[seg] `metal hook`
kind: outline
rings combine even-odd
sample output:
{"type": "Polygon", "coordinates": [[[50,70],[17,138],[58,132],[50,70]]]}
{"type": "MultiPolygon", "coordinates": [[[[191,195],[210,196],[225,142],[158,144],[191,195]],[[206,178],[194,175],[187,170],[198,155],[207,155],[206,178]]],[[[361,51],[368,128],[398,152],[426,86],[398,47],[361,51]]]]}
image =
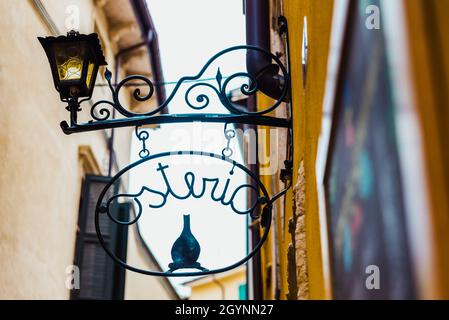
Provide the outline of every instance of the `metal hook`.
{"type": "Polygon", "coordinates": [[[149,132],[145,130],[139,132],[138,130],[138,126],[135,127],[135,132],[136,136],[142,143],[142,150],[140,150],[139,155],[140,158],[142,159],[148,157],[150,154],[149,150],[146,147],[146,140],[150,139],[149,138],[149,132]]]}
{"type": "Polygon", "coordinates": [[[234,129],[227,129],[228,123],[225,123],[224,128],[224,135],[227,141],[226,147],[224,149],[223,147],[222,153],[223,157],[228,158],[232,156],[233,155],[233,151],[231,147],[230,149],[230,143],[232,139],[236,136],[236,133],[234,129]]]}

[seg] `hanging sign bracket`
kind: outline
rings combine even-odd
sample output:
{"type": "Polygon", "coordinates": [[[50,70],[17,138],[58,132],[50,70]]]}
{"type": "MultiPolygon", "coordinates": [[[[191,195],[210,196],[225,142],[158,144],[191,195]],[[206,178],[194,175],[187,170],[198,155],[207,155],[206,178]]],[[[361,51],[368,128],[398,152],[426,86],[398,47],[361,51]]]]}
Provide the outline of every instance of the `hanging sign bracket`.
{"type": "Polygon", "coordinates": [[[136,127],[135,134],[143,146],[139,155],[141,159],[120,170],[109,182],[99,196],[95,211],[95,228],[100,242],[110,257],[120,265],[132,271],[154,276],[194,276],[217,273],[230,270],[246,262],[257,253],[267,238],[271,223],[274,202],[286,194],[292,184],[293,147],[292,105],[289,66],[288,30],[286,18],[279,17],[279,33],[285,37],[285,67],[279,56],[255,46],[241,45],[223,50],[212,57],[196,75],[182,77],[162,104],[145,113],[134,113],[120,101],[121,89],[140,83],[132,92],[132,99],[139,103],[149,102],[155,92],[155,84],[149,79],[141,75],[131,75],[113,86],[111,72],[106,68],[105,77],[112,99],[90,103],[98,66],[106,64],[97,35],[81,35],[73,31],[65,37],[39,38],[45,49],[51,65],[56,89],[60,92],[61,100],[67,104],[71,120],[60,122],[63,133],[68,134],[124,127],[136,127]],[[184,228],[178,239],[173,243],[171,254],[173,260],[166,271],[145,270],[128,264],[120,259],[108,246],[101,229],[100,219],[107,217],[119,226],[130,226],[140,219],[144,208],[155,210],[164,206],[170,199],[183,200],[190,198],[199,198],[208,196],[215,202],[230,208],[234,214],[249,215],[252,220],[258,220],[263,231],[259,241],[244,258],[226,267],[210,269],[198,262],[201,248],[190,227],[190,213],[184,213],[184,228]],[[271,197],[259,176],[242,164],[231,159],[230,140],[235,137],[235,130],[226,127],[229,124],[243,124],[287,129],[286,141],[287,153],[284,168],[280,170],[280,178],[285,188],[271,197]],[[189,150],[151,154],[147,148],[149,133],[138,128],[143,125],[198,122],[225,123],[224,132],[227,143],[221,155],[203,151],[189,150]],[[247,97],[262,95],[258,81],[259,74],[250,74],[247,70],[223,75],[217,64],[222,57],[239,51],[266,56],[264,61],[271,61],[261,72],[269,71],[273,77],[277,96],[267,108],[250,111],[232,100],[232,91],[239,91],[239,96],[247,97]],[[198,177],[194,171],[187,171],[183,177],[182,192],[172,186],[169,176],[171,161],[175,158],[185,165],[185,157],[202,157],[229,167],[226,179],[214,176],[198,177]],[[126,173],[140,165],[147,165],[155,170],[161,183],[155,187],[150,180],[135,193],[114,193],[113,188],[126,173]],[[136,215],[128,221],[120,221],[114,215],[114,203],[130,199],[136,209],[136,215]],[[181,114],[168,114],[168,105],[182,92],[184,103],[191,113],[181,114]],[[238,206],[243,202],[236,200],[240,194],[251,194],[256,194],[245,209],[238,206]],[[225,108],[225,113],[206,113],[213,99],[225,108]],[[232,182],[235,170],[241,170],[248,180],[243,184],[237,185],[232,182]],[[90,119],[84,123],[77,122],[83,106],[88,106],[90,119]],[[211,67],[215,69],[215,78],[209,82],[201,79],[211,67]],[[82,45],[91,45],[83,49],[86,56],[76,55],[76,50],[82,45]],[[53,52],[55,48],[71,50],[71,55],[53,52]],[[70,60],[60,65],[58,61],[68,56],[70,60]],[[194,269],[195,271],[177,271],[183,269],[194,269]],[[234,81],[239,81],[236,90],[234,81]]]}

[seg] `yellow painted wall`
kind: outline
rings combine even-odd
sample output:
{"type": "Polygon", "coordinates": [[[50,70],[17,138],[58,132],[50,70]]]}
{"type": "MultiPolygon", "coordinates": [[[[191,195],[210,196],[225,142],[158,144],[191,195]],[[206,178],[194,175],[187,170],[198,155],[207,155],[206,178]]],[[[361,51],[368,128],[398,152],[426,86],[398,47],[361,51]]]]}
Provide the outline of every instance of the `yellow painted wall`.
{"type": "MultiPolygon", "coordinates": [[[[293,187],[298,181],[298,172],[300,164],[303,160],[305,173],[305,230],[307,255],[308,285],[309,289],[308,298],[313,299],[326,299],[323,274],[320,239],[320,229],[315,169],[318,141],[322,116],[322,111],[332,17],[333,1],[329,0],[283,0],[283,15],[287,18],[289,31],[292,93],[293,119],[294,149],[293,187]],[[301,54],[302,44],[303,22],[306,15],[308,22],[309,56],[306,85],[303,87],[301,54]]],[[[274,289],[276,277],[279,277],[280,299],[286,299],[289,291],[287,277],[288,262],[287,257],[288,248],[292,241],[288,228],[288,221],[293,217],[293,192],[291,188],[285,198],[285,218],[281,219],[279,210],[275,210],[275,224],[270,232],[270,236],[262,249],[261,255],[262,261],[263,291],[265,299],[274,299],[276,294],[274,289]],[[279,268],[274,271],[275,263],[274,250],[277,250],[279,268]],[[269,264],[272,268],[271,275],[267,272],[269,264]],[[266,280],[271,276],[271,283],[266,280]],[[275,235],[277,241],[272,240],[275,235]]],[[[264,184],[269,186],[270,193],[274,194],[282,188],[277,175],[274,177],[262,177],[264,184]]],[[[258,108],[263,109],[270,101],[262,96],[258,96],[258,108]]]]}
{"type": "MultiPolygon", "coordinates": [[[[262,290],[262,296],[266,299],[274,299],[273,291],[275,286],[273,282],[274,268],[276,264],[273,244],[275,240],[276,233],[275,231],[277,226],[273,222],[266,241],[262,247],[260,253],[261,260],[262,290]]],[[[263,174],[264,168],[268,173],[272,170],[268,169],[271,164],[271,141],[269,133],[269,127],[262,126],[258,128],[259,158],[260,167],[259,169],[260,179],[266,188],[270,195],[274,195],[276,190],[272,187],[273,175],[271,174],[263,174]]],[[[263,110],[268,108],[273,104],[273,100],[261,94],[258,94],[257,99],[257,104],[258,110],[263,110]]],[[[260,234],[262,235],[264,231],[261,227],[260,230],[260,234]]],[[[276,210],[273,210],[273,215],[276,215],[276,210]]]]}
{"type": "MultiPolygon", "coordinates": [[[[322,116],[322,110],[326,76],[330,34],[332,21],[333,5],[333,0],[308,0],[304,1],[284,0],[284,14],[287,18],[290,36],[290,45],[293,109],[294,149],[293,186],[297,183],[296,179],[300,161],[304,160],[305,176],[305,205],[307,262],[308,268],[310,299],[320,299],[325,298],[324,291],[323,272],[321,254],[319,215],[315,168],[316,156],[322,116]],[[309,56],[306,84],[303,88],[302,76],[301,52],[303,25],[304,17],[307,17],[308,24],[309,56]]],[[[282,250],[287,250],[286,242],[282,250]]]]}
{"type": "Polygon", "coordinates": [[[222,285],[224,290],[224,299],[229,300],[239,300],[239,286],[246,283],[246,267],[241,267],[222,274],[212,275],[199,279],[198,279],[186,284],[191,288],[191,294],[188,300],[222,300],[223,296],[222,285]]]}

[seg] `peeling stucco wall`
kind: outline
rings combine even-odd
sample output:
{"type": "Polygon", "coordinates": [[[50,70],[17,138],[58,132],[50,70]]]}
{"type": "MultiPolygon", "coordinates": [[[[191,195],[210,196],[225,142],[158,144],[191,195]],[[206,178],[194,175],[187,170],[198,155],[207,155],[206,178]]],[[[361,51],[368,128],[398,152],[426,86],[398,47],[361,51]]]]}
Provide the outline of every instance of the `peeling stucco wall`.
{"type": "Polygon", "coordinates": [[[307,257],[306,233],[305,222],[305,177],[304,162],[301,161],[298,172],[297,178],[297,182],[293,189],[293,216],[289,221],[289,232],[291,236],[292,242],[289,246],[288,251],[288,291],[287,298],[291,300],[298,299],[309,299],[309,283],[307,257]]]}

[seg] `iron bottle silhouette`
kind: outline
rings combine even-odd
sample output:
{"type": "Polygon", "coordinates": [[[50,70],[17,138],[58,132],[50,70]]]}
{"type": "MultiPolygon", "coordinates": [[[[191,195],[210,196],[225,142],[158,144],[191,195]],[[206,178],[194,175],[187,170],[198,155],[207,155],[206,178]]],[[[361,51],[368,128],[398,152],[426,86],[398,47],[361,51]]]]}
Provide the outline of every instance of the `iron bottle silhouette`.
{"type": "Polygon", "coordinates": [[[198,260],[201,250],[200,244],[194,236],[191,231],[190,222],[190,215],[183,215],[183,228],[181,233],[174,243],[171,250],[171,255],[173,262],[169,264],[170,272],[180,269],[193,268],[201,270],[205,270],[197,260],[198,260]]]}

